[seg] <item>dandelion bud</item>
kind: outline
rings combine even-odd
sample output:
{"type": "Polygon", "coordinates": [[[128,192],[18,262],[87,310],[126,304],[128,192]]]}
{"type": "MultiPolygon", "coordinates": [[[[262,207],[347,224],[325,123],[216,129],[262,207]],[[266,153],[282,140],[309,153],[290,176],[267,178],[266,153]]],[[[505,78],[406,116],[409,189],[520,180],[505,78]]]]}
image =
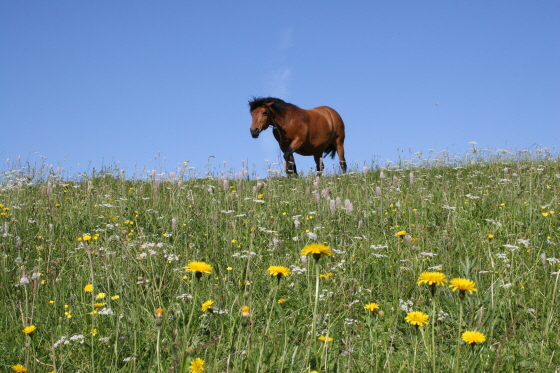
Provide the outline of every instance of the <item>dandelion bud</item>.
{"type": "Polygon", "coordinates": [[[241,308],[242,316],[242,326],[247,326],[249,323],[250,313],[250,309],[248,306],[244,306],[241,308]]]}
{"type": "Polygon", "coordinates": [[[381,310],[379,311],[378,312],[378,316],[380,319],[384,319],[385,315],[385,312],[381,310]]]}
{"type": "Polygon", "coordinates": [[[157,308],[154,313],[155,317],[156,317],[155,322],[156,326],[160,327],[162,324],[162,319],[164,311],[162,308],[157,308]]]}
{"type": "Polygon", "coordinates": [[[18,256],[18,258],[17,256],[15,260],[14,260],[17,265],[21,265],[23,262],[22,258],[18,256]]]}

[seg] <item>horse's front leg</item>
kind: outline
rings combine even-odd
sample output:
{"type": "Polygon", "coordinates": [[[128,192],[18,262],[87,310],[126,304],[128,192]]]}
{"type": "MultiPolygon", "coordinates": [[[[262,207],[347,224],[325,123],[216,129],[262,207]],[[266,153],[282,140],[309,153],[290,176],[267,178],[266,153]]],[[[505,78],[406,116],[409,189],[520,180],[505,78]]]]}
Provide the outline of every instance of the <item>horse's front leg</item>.
{"type": "Polygon", "coordinates": [[[297,176],[297,169],[295,164],[295,160],[293,154],[301,145],[301,141],[297,140],[293,140],[284,153],[284,159],[286,164],[285,169],[286,173],[289,175],[293,175],[297,176]]]}
{"type": "Polygon", "coordinates": [[[289,176],[294,175],[294,176],[298,176],[294,157],[292,152],[288,157],[284,156],[285,162],[285,171],[289,176]]]}

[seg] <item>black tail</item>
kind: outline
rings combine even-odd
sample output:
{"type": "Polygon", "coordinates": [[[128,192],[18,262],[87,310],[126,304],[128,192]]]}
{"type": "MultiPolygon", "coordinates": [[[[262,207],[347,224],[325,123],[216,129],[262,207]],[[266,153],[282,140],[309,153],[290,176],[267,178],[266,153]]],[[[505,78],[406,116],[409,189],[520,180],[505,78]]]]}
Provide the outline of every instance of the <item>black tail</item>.
{"type": "Polygon", "coordinates": [[[323,159],[324,158],[330,155],[332,160],[334,158],[336,151],[336,149],[334,145],[332,144],[327,147],[328,148],[324,151],[323,155],[323,159]]]}

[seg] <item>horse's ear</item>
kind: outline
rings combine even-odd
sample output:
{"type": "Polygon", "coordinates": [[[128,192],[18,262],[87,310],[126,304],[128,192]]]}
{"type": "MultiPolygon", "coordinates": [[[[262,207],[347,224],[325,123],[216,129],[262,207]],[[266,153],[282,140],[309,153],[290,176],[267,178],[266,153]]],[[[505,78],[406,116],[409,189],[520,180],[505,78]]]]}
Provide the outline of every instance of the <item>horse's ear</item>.
{"type": "Polygon", "coordinates": [[[273,106],[274,104],[274,102],[269,102],[267,103],[266,103],[263,105],[269,108],[273,106]]]}

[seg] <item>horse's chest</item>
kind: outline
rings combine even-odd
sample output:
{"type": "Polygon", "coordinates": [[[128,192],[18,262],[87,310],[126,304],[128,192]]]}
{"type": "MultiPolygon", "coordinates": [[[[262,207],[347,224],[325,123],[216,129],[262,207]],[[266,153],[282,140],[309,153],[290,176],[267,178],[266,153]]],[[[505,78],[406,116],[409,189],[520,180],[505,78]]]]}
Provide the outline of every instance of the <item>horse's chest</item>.
{"type": "Polygon", "coordinates": [[[287,148],[293,140],[293,138],[292,138],[285,133],[281,133],[280,131],[275,128],[273,128],[273,134],[275,138],[278,142],[281,148],[282,149],[287,148]]]}

